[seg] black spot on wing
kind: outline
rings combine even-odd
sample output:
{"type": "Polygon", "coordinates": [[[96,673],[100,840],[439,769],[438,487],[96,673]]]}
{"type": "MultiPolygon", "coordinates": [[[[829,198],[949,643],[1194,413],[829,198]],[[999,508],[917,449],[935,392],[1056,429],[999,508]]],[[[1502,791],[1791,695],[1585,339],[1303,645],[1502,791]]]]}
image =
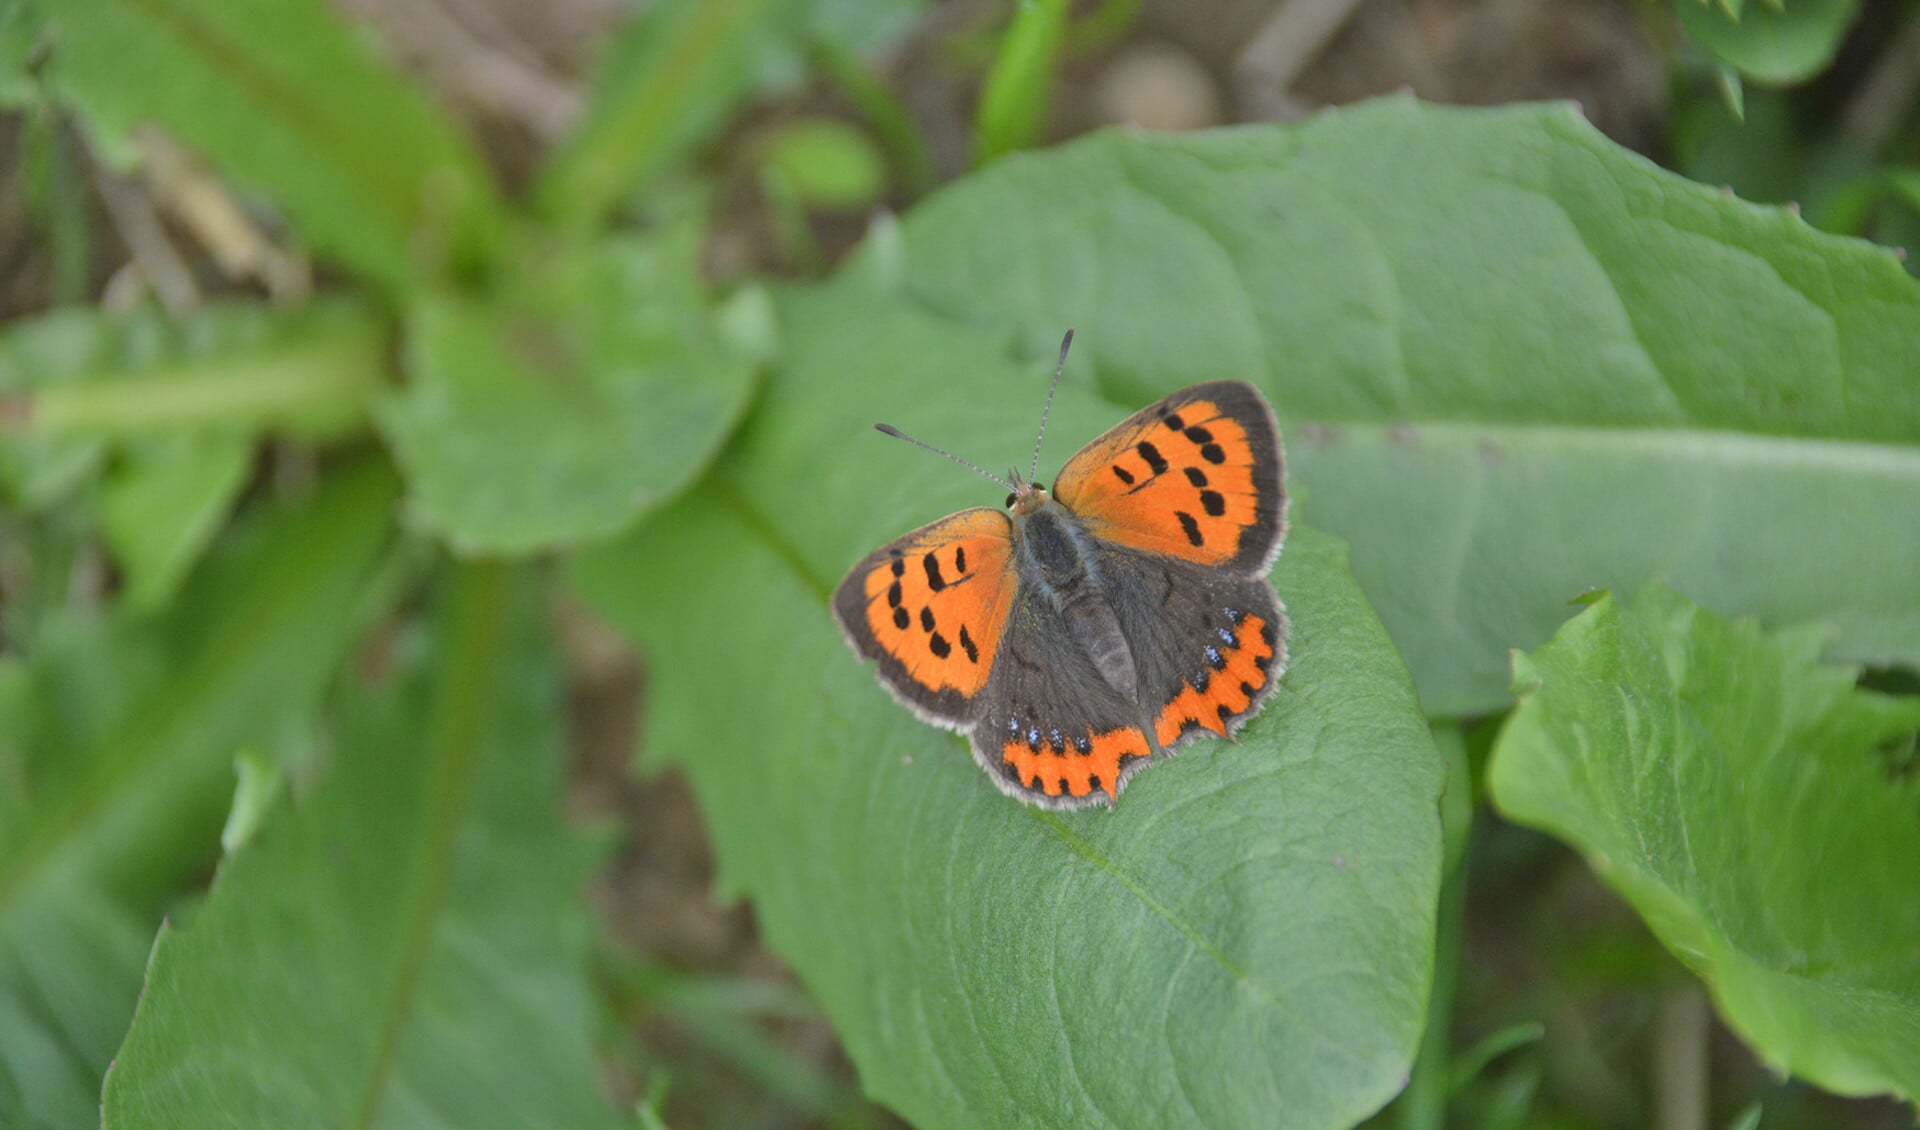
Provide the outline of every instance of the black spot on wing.
{"type": "Polygon", "coordinates": [[[1177,432],[1183,430],[1185,426],[1184,420],[1176,413],[1166,416],[1164,421],[1166,426],[1170,429],[1177,432]]]}
{"type": "Polygon", "coordinates": [[[1169,464],[1154,445],[1146,441],[1142,441],[1136,444],[1136,451],[1147,464],[1155,476],[1168,471],[1169,464]]]}
{"type": "Polygon", "coordinates": [[[1204,471],[1196,467],[1186,467],[1184,472],[1190,484],[1197,488],[1205,488],[1209,481],[1204,471]]]}
{"type": "Polygon", "coordinates": [[[1211,463],[1218,465],[1225,461],[1225,454],[1223,449],[1217,444],[1209,442],[1202,446],[1200,452],[1202,458],[1211,463]]]}
{"type": "Polygon", "coordinates": [[[1123,484],[1131,486],[1136,482],[1135,476],[1120,466],[1114,465],[1111,469],[1115,475],[1123,484]]]}
{"type": "Polygon", "coordinates": [[[901,607],[903,596],[902,583],[896,579],[889,587],[887,597],[890,606],[897,609],[901,607]]]}
{"type": "Polygon", "coordinates": [[[923,629],[931,634],[936,626],[936,622],[931,612],[930,607],[922,607],[920,614],[920,622],[923,629]]]}
{"type": "Polygon", "coordinates": [[[896,607],[893,612],[893,620],[897,628],[904,630],[910,626],[911,621],[911,617],[903,607],[896,607]]]}
{"type": "Polygon", "coordinates": [[[1208,444],[1212,442],[1213,437],[1207,429],[1196,426],[1185,428],[1183,433],[1187,439],[1196,444],[1208,444]]]}
{"type": "Polygon", "coordinates": [[[1221,517],[1224,513],[1225,507],[1224,498],[1219,492],[1212,490],[1203,490],[1200,494],[1200,498],[1203,508],[1208,515],[1214,517],[1221,517]]]}
{"type": "Polygon", "coordinates": [[[1176,511],[1176,516],[1187,538],[1192,545],[1197,547],[1202,545],[1204,541],[1202,533],[1194,516],[1184,511],[1176,511]]]}
{"type": "Polygon", "coordinates": [[[934,552],[929,551],[923,557],[923,564],[930,589],[935,592],[941,591],[946,586],[946,582],[943,578],[938,560],[934,552]]]}

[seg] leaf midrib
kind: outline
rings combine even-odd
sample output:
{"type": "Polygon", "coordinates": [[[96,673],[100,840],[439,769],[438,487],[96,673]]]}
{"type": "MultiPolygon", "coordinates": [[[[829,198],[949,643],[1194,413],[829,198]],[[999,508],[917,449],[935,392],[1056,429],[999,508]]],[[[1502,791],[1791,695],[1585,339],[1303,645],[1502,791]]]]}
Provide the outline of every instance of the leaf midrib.
{"type": "Polygon", "coordinates": [[[507,617],[506,568],[496,563],[465,568],[455,579],[449,600],[456,604],[448,650],[454,656],[442,678],[427,744],[430,758],[421,849],[406,888],[400,955],[387,997],[352,1125],[363,1130],[373,1125],[397,1064],[401,1041],[415,1001],[451,885],[457,834],[472,796],[485,720],[494,699],[486,692],[507,656],[507,617]]]}
{"type": "Polygon", "coordinates": [[[1920,440],[1911,446],[1866,441],[1683,427],[1618,427],[1399,418],[1388,421],[1297,420],[1282,426],[1287,444],[1318,449],[1338,446],[1348,434],[1387,442],[1412,452],[1429,442],[1447,446],[1496,445],[1486,451],[1487,462],[1497,462],[1507,448],[1537,451],[1625,455],[1698,455],[1705,461],[1754,466],[1780,466],[1849,473],[1920,477],[1920,440]]]}

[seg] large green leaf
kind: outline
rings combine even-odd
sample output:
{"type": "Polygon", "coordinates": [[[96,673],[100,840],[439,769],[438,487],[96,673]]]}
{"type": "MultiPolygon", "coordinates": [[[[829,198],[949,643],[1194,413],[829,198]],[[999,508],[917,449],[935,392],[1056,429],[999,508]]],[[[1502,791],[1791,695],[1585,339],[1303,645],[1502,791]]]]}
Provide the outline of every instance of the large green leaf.
{"type": "Polygon", "coordinates": [[[1669,949],[1706,979],[1722,1013],[1768,1063],[1842,1093],[1920,1095],[1920,789],[1912,772],[1920,698],[1886,696],[1856,688],[1854,668],[1819,663],[1820,632],[1802,629],[1769,634],[1750,621],[1727,622],[1656,586],[1625,606],[1605,596],[1536,653],[1514,661],[1520,703],[1498,742],[1489,771],[1493,798],[1512,819],[1553,832],[1581,849],[1599,874],[1630,900],[1669,949]]]}
{"type": "Polygon", "coordinates": [[[449,120],[377,58],[368,40],[317,0],[57,0],[29,0],[41,10],[55,51],[47,71],[56,91],[75,102],[93,124],[117,135],[141,125],[158,125],[204,153],[247,185],[265,190],[312,241],[353,268],[398,291],[475,255],[501,231],[501,216],[489,176],[473,148],[449,120]]]}
{"type": "Polygon", "coordinates": [[[224,864],[210,896],[186,928],[162,931],[132,1027],[107,1079],[104,1124],[109,1127],[611,1127],[616,1121],[598,1090],[584,962],[589,927],[580,890],[591,857],[561,822],[561,707],[558,672],[528,581],[487,565],[454,577],[432,639],[411,641],[400,686],[353,695],[338,740],[338,764],[310,798],[224,864]]]}
{"type": "MultiPolygon", "coordinates": [[[[1011,364],[995,339],[917,311],[857,278],[784,300],[785,358],[735,453],[706,485],[623,540],[579,557],[574,578],[597,607],[648,647],[654,688],[650,747],[688,772],[712,824],[725,884],[753,896],[763,930],[826,1008],[871,1094],[919,1125],[1155,1125],[1345,1127],[1379,1106],[1404,1083],[1425,1003],[1439,867],[1439,765],[1403,668],[1328,537],[1296,529],[1273,579],[1292,615],[1294,663],[1271,704],[1235,743],[1203,743],[1138,776],[1116,809],[1050,815],[1001,796],[954,737],[923,725],[893,703],[846,648],[825,607],[830,582],[870,546],[961,505],[998,502],[997,487],[868,429],[878,411],[976,458],[1023,457],[1046,380],[1047,358],[1011,364]]],[[[1076,381],[1054,405],[1051,464],[1121,414],[1076,381]]]]}
{"type": "Polygon", "coordinates": [[[611,535],[694,479],[744,410],[752,390],[753,362],[720,340],[698,283],[695,233],[688,227],[656,241],[611,238],[533,267],[508,298],[489,306],[442,298],[422,305],[413,319],[407,357],[413,380],[384,404],[379,419],[407,476],[411,512],[462,552],[524,552],[611,535]]]}
{"type": "Polygon", "coordinates": [[[382,466],[362,466],[331,475],[317,497],[248,520],[204,563],[163,616],[114,613],[50,620],[29,658],[0,661],[0,848],[0,1112],[9,1126],[67,1128],[97,1120],[101,1076],[133,1010],[145,949],[164,902],[215,855],[236,753],[244,747],[286,757],[310,744],[315,706],[372,606],[389,587],[369,583],[390,532],[395,483],[382,466]]]}
{"type": "Polygon", "coordinates": [[[1352,543],[1355,572],[1408,660],[1427,706],[1444,712],[1486,709],[1506,701],[1506,651],[1546,640],[1572,596],[1595,585],[1626,591],[1663,577],[1709,607],[1782,623],[1816,619],[1836,628],[1835,654],[1862,660],[1920,662],[1920,571],[1902,565],[1920,558],[1920,382],[1914,379],[1920,288],[1887,250],[1817,232],[1786,211],[1749,205],[1669,175],[1607,141],[1567,107],[1443,110],[1398,98],[1322,115],[1296,128],[1261,127],[1164,138],[1117,132],[1005,161],[933,198],[904,222],[906,289],[928,307],[1006,335],[1037,357],[1071,325],[1106,389],[1130,403],[1206,378],[1247,377],[1267,389],[1280,415],[1302,517],[1352,543]]]}

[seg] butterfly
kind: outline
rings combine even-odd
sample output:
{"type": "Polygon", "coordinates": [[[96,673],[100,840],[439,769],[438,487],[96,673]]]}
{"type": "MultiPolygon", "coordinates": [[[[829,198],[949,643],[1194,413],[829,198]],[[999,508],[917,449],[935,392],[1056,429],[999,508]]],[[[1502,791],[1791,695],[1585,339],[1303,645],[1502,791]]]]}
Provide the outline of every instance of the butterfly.
{"type": "MultiPolygon", "coordinates": [[[[1033,479],[1054,392],[1050,389],[1029,473],[999,476],[883,424],[875,428],[964,464],[1009,490],[1004,508],[970,508],[915,530],[869,554],[853,567],[834,593],[833,612],[856,654],[875,663],[881,684],[921,719],[966,734],[974,756],[1003,793],[1051,810],[1114,803],[1133,774],[1173,748],[1203,733],[1230,736],[1258,712],[1285,669],[1288,624],[1283,606],[1265,579],[1282,546],[1287,524],[1281,445],[1274,413],[1256,387],[1242,381],[1222,380],[1193,385],[1137,412],[1074,454],[1049,490],[1033,479]]],[[[1055,389],[1074,335],[1062,341],[1055,389]]]]}

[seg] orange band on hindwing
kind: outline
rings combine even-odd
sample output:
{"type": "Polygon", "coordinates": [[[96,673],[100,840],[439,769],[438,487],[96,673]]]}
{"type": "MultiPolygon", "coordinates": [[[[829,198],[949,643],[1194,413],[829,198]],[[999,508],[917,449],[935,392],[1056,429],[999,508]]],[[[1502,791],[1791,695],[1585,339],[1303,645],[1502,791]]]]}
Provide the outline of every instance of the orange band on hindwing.
{"type": "Polygon", "coordinates": [[[1272,626],[1260,616],[1247,614],[1220,639],[1207,645],[1206,663],[1159,714],[1154,723],[1157,741],[1165,748],[1196,727],[1222,735],[1227,734],[1230,720],[1246,712],[1270,679],[1269,670],[1275,651],[1272,626]]]}
{"type": "Polygon", "coordinates": [[[1098,789],[1110,799],[1117,797],[1118,782],[1123,771],[1134,758],[1146,758],[1151,752],[1142,730],[1131,728],[1069,736],[1056,729],[1041,731],[1033,727],[1022,731],[1019,718],[1009,720],[1008,735],[1002,746],[1003,773],[1025,789],[1049,796],[1086,797],[1098,789]]]}

